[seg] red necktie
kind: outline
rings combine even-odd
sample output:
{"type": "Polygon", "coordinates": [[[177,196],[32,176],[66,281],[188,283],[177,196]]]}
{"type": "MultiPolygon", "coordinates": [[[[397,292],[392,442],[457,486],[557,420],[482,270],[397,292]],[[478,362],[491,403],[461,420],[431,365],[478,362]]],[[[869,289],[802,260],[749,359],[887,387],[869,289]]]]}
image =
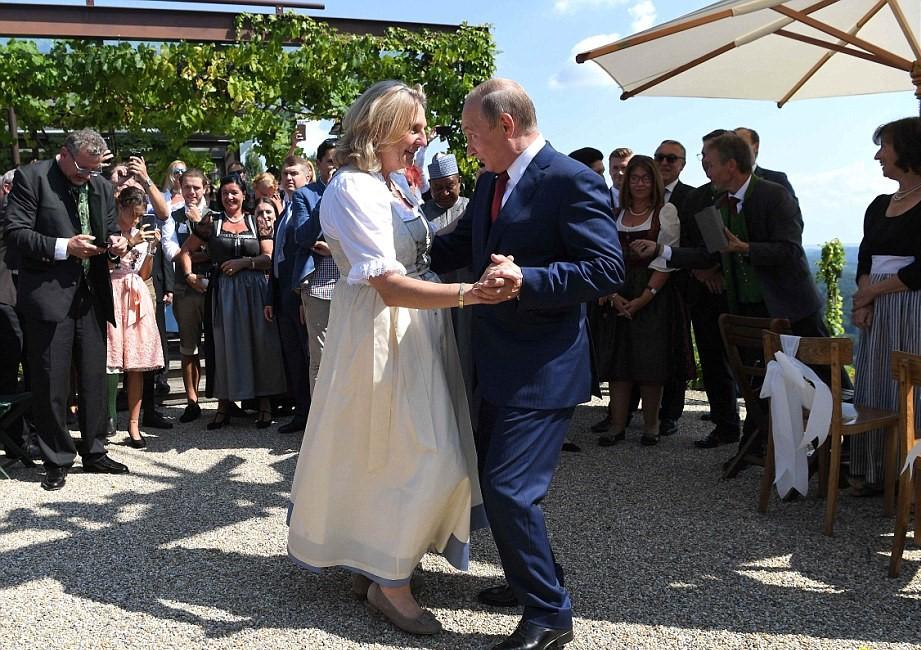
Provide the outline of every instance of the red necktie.
{"type": "Polygon", "coordinates": [[[492,222],[495,222],[501,209],[502,201],[507,185],[510,176],[506,170],[497,175],[492,199],[490,215],[492,222]]]}
{"type": "Polygon", "coordinates": [[[728,211],[731,216],[736,216],[739,214],[738,210],[738,206],[740,202],[739,198],[733,195],[728,197],[728,211]]]}

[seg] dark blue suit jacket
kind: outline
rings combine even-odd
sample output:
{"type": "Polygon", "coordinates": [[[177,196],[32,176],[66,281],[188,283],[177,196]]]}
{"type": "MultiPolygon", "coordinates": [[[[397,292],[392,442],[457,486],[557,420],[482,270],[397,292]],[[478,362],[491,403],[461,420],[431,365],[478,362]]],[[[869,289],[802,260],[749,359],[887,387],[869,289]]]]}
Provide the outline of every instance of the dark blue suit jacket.
{"type": "MultiPolygon", "coordinates": [[[[293,292],[314,269],[314,262],[311,247],[313,243],[305,247],[299,242],[298,233],[305,224],[311,221],[311,214],[319,201],[319,195],[312,189],[310,184],[296,190],[288,204],[287,215],[279,218],[274,235],[275,248],[273,258],[282,253],[282,258],[278,265],[278,274],[274,274],[275,260],[273,260],[271,303],[278,304],[279,299],[292,297],[293,292]],[[283,252],[278,249],[280,227],[285,229],[283,241],[283,252]]],[[[295,303],[299,304],[299,297],[295,303]]],[[[291,298],[289,302],[295,301],[291,298]]]]}
{"type": "Polygon", "coordinates": [[[292,199],[292,214],[294,238],[297,245],[295,268],[304,274],[296,279],[299,284],[315,268],[318,254],[313,252],[312,248],[321,237],[321,228],[319,218],[319,204],[326,185],[318,180],[307,185],[296,191],[292,199]]]}
{"type": "Polygon", "coordinates": [[[519,299],[495,305],[473,305],[473,348],[479,386],[485,400],[498,406],[535,409],[569,408],[590,399],[591,369],[585,303],[618,290],[624,279],[623,259],[606,187],[601,176],[575,160],[557,152],[548,144],[536,155],[492,225],[489,213],[496,175],[482,174],[463,218],[453,232],[434,240],[432,269],[440,273],[469,266],[479,275],[490,263],[490,253],[512,254],[524,277],[519,299]]]}

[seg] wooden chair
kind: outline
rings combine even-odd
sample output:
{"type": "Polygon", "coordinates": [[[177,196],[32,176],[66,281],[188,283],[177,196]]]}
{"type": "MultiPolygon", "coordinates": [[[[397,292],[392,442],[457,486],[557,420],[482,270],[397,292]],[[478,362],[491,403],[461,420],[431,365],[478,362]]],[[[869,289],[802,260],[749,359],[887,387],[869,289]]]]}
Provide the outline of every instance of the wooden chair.
{"type": "MultiPolygon", "coordinates": [[[[916,388],[921,387],[921,356],[893,350],[891,357],[891,368],[893,376],[898,382],[899,418],[899,461],[898,466],[899,472],[905,462],[908,451],[913,447],[916,441],[914,400],[916,388]]],[[[916,461],[911,479],[908,470],[899,476],[899,485],[895,532],[890,560],[889,571],[890,578],[899,576],[912,503],[912,492],[914,492],[915,514],[914,538],[916,543],[921,543],[921,462],[916,461]]]]}
{"type": "Polygon", "coordinates": [[[763,407],[759,394],[765,374],[765,364],[763,360],[763,350],[762,331],[767,330],[785,334],[790,333],[790,322],[785,319],[747,317],[728,314],[722,314],[719,319],[720,332],[727,355],[731,372],[745,403],[749,419],[754,425],[752,432],[741,440],[737,454],[724,465],[723,479],[733,478],[746,464],[763,465],[763,457],[757,453],[759,443],[763,441],[768,429],[767,414],[763,407]]]}
{"type": "MultiPolygon", "coordinates": [[[[841,375],[843,367],[852,361],[853,345],[849,338],[814,338],[802,337],[795,357],[809,366],[828,366],[830,387],[833,401],[832,414],[828,438],[817,452],[819,456],[819,483],[826,496],[826,507],[824,521],[824,535],[832,536],[836,507],[840,470],[842,441],[844,436],[862,433],[876,429],[888,430],[884,455],[884,500],[886,515],[892,515],[894,511],[898,448],[897,440],[898,414],[894,412],[855,405],[857,415],[853,420],[844,421],[842,415],[842,390],[841,375]]],[[[773,436],[770,434],[760,490],[759,512],[766,512],[775,471],[774,465],[773,436]]],[[[765,358],[772,359],[775,352],[782,351],[780,336],[773,332],[764,331],[763,336],[765,358]]]]}

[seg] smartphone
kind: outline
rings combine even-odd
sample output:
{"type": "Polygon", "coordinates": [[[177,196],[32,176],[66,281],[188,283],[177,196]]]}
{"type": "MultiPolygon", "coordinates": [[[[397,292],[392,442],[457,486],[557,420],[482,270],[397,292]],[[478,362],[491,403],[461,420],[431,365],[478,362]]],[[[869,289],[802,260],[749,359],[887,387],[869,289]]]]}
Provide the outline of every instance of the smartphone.
{"type": "Polygon", "coordinates": [[[129,151],[129,157],[134,157],[142,159],[144,158],[143,152],[138,149],[134,149],[129,151]]]}
{"type": "Polygon", "coordinates": [[[296,139],[298,142],[302,141],[306,139],[306,131],[308,120],[299,119],[296,123],[296,130],[295,128],[296,139]]]}
{"type": "Polygon", "coordinates": [[[152,228],[157,230],[160,226],[160,223],[155,214],[145,214],[139,222],[138,226],[139,230],[145,226],[148,226],[148,230],[152,228]]]}

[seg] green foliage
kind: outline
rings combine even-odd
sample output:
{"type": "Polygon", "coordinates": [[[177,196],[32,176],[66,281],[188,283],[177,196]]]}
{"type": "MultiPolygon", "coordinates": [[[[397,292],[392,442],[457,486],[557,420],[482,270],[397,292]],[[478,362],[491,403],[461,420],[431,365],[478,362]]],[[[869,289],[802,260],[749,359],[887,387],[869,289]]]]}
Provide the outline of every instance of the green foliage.
{"type": "Polygon", "coordinates": [[[839,286],[840,281],[845,265],[845,255],[844,248],[840,240],[834,239],[824,244],[821,251],[821,259],[817,262],[818,278],[825,284],[826,292],[826,299],[825,320],[830,334],[836,336],[844,333],[843,320],[843,301],[839,286]]]}
{"type": "MultiPolygon", "coordinates": [[[[13,106],[30,145],[44,150],[44,156],[57,149],[42,132],[47,127],[72,129],[92,126],[105,134],[128,132],[146,152],[151,170],[159,175],[194,133],[226,134],[235,143],[256,139],[256,153],[276,162],[287,152],[296,119],[339,119],[358,94],[378,80],[393,78],[424,86],[429,100],[429,123],[448,126],[454,135],[448,145],[459,160],[471,187],[476,164],[466,157],[459,124],[464,95],[494,72],[495,45],[489,29],[464,25],[454,33],[391,29],[383,36],[344,34],[307,16],[288,14],[240,15],[237,20],[237,39],[229,44],[172,43],[159,45],[119,43],[113,45],[91,40],[55,41],[47,53],[40,52],[34,43],[13,39],[0,46],[0,106],[13,106]]],[[[11,144],[8,132],[0,131],[0,146],[11,144]]]]}
{"type": "Polygon", "coordinates": [[[250,148],[247,152],[244,161],[244,166],[248,179],[254,179],[259,174],[265,171],[265,168],[259,155],[255,148],[250,148]]]}

